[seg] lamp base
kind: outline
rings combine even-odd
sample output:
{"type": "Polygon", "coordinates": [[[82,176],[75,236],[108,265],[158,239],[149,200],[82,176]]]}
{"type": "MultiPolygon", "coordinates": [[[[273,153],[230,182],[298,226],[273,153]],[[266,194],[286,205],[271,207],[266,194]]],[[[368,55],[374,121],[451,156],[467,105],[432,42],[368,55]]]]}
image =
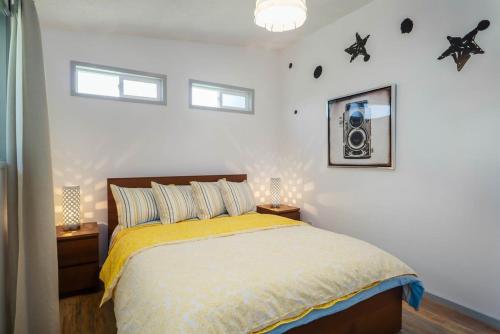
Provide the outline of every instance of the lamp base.
{"type": "Polygon", "coordinates": [[[80,229],[80,225],[82,225],[79,223],[77,224],[63,224],[63,230],[66,231],[75,231],[80,229]]]}

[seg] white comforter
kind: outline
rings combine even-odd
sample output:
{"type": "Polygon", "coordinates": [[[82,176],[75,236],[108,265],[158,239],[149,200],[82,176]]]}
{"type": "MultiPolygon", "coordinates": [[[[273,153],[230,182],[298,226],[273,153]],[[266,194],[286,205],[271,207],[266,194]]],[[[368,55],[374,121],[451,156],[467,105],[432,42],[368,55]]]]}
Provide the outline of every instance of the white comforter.
{"type": "Polygon", "coordinates": [[[160,246],[146,250],[133,257],[126,266],[114,293],[114,305],[119,333],[248,333],[270,328],[275,323],[301,314],[312,307],[326,303],[360,290],[380,281],[401,275],[414,274],[413,270],[393,256],[365,242],[305,225],[281,228],[160,246]]]}

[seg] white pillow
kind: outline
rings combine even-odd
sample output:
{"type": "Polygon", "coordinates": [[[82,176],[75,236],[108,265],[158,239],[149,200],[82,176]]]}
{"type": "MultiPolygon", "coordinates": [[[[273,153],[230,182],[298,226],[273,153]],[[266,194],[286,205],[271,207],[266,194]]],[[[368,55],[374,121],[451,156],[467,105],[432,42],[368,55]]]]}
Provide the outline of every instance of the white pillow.
{"type": "Polygon", "coordinates": [[[155,199],[151,188],[129,188],[119,187],[115,185],[111,185],[111,190],[117,206],[118,220],[120,225],[127,228],[142,224],[160,220],[159,219],[159,215],[155,199]]]}
{"type": "Polygon", "coordinates": [[[217,182],[199,182],[193,181],[191,183],[192,191],[196,207],[197,212],[197,216],[201,219],[209,219],[222,214],[226,213],[226,210],[219,187],[217,182]]]}
{"type": "Polygon", "coordinates": [[[230,216],[238,216],[251,211],[256,211],[256,206],[254,197],[253,192],[250,187],[246,181],[240,182],[230,182],[224,179],[218,181],[225,206],[230,216]]]}
{"type": "Polygon", "coordinates": [[[196,207],[192,193],[191,186],[162,185],[154,182],[151,182],[152,186],[154,197],[158,206],[159,213],[162,224],[170,224],[186,220],[192,219],[197,217],[196,212],[196,207]]]}

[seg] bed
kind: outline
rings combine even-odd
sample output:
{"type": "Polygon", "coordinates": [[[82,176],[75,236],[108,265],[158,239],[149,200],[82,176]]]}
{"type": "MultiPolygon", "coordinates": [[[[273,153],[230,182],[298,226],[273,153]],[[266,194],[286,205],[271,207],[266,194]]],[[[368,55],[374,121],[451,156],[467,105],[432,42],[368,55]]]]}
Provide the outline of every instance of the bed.
{"type": "MultiPolygon", "coordinates": [[[[118,333],[320,333],[397,333],[401,330],[402,299],[417,309],[423,294],[423,286],[413,270],[396,258],[365,242],[343,235],[318,229],[303,223],[276,216],[255,213],[236,217],[226,217],[164,225],[150,224],[115,233],[108,257],[101,272],[101,278],[105,284],[103,303],[113,297],[118,333]]],[[[222,178],[232,182],[246,181],[246,174],[165,177],[120,178],[108,179],[108,231],[110,240],[118,221],[116,204],[110,189],[111,185],[130,188],[149,188],[152,181],[162,184],[188,185],[190,181],[215,182],[222,178]]]]}

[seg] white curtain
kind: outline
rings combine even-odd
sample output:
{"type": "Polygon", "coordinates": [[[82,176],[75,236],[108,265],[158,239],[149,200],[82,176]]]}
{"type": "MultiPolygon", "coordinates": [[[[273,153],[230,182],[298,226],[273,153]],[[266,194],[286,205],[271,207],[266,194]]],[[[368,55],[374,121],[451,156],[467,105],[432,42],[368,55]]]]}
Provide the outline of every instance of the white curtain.
{"type": "Polygon", "coordinates": [[[57,250],[54,217],[52,174],[47,105],[46,100],[41,38],[37,14],[32,0],[18,1],[11,17],[10,51],[8,69],[6,138],[7,175],[7,331],[14,333],[59,333],[58,279],[57,274],[57,250]]]}

